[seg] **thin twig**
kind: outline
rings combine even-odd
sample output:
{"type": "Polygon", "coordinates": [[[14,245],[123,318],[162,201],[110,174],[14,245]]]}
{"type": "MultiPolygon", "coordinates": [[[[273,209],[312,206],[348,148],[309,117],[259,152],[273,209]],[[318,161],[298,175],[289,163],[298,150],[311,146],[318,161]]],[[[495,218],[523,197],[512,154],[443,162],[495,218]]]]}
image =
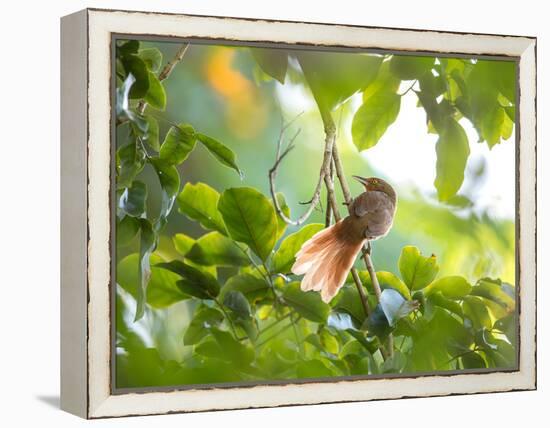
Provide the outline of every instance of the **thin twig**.
{"type": "MultiPolygon", "coordinates": [[[[186,52],[189,47],[189,43],[184,43],[178,50],[175,55],[165,66],[161,71],[158,76],[158,80],[161,82],[169,77],[175,67],[183,58],[186,52]]],[[[142,116],[146,108],[147,104],[144,100],[140,100],[136,109],[139,114],[142,116]]]]}
{"type": "Polygon", "coordinates": [[[332,154],[332,150],[335,138],[335,130],[334,125],[330,128],[325,127],[325,145],[322,164],[320,170],[319,177],[312,197],[309,202],[309,208],[298,219],[293,220],[284,214],[276,196],[277,193],[275,183],[279,167],[283,159],[293,147],[293,142],[299,133],[296,133],[289,143],[286,149],[281,154],[281,148],[285,133],[292,122],[282,126],[277,144],[277,153],[275,162],[273,166],[269,171],[269,177],[270,191],[275,208],[277,213],[287,224],[297,226],[303,224],[309,217],[320,202],[321,192],[323,181],[331,162],[332,154]]]}

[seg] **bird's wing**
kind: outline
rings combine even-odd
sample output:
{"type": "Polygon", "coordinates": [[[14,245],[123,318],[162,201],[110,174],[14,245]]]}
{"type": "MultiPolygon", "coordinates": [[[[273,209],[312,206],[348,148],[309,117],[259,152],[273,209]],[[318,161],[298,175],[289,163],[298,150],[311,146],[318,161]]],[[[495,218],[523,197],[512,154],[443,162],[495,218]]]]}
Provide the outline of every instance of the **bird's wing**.
{"type": "Polygon", "coordinates": [[[392,211],[393,205],[388,195],[383,192],[377,191],[366,191],[353,200],[352,212],[359,217],[363,217],[364,215],[378,211],[387,210],[392,211]]]}

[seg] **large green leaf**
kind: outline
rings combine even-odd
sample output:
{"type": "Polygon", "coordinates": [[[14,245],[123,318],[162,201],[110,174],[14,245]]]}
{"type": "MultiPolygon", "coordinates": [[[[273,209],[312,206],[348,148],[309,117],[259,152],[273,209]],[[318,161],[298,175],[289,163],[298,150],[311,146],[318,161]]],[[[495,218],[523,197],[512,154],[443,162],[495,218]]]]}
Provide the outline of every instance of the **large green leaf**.
{"type": "Polygon", "coordinates": [[[315,234],[323,229],[324,225],[320,223],[313,223],[302,227],[300,230],[286,237],[283,241],[278,249],[275,253],[272,259],[272,271],[275,272],[285,273],[289,272],[295,260],[295,256],[305,242],[309,240],[315,234]]]}
{"type": "Polygon", "coordinates": [[[235,240],[247,244],[253,252],[264,261],[268,258],[275,244],[277,236],[277,219],[274,208],[266,197],[254,188],[246,187],[240,188],[231,188],[226,190],[221,196],[218,203],[218,209],[223,217],[224,222],[231,237],[235,240]]]}
{"type": "Polygon", "coordinates": [[[207,185],[201,182],[194,184],[190,183],[186,183],[182,191],[177,198],[178,206],[180,211],[191,219],[197,221],[206,229],[215,230],[223,234],[227,233],[222,217],[217,208],[218,202],[220,197],[218,192],[207,185]]]}
{"type": "MultiPolygon", "coordinates": [[[[150,280],[146,292],[146,300],[149,305],[156,308],[163,308],[171,305],[177,302],[189,298],[175,285],[180,276],[166,270],[155,267],[154,265],[163,261],[161,257],[153,253],[150,260],[152,264],[150,280]]],[[[117,266],[116,276],[117,282],[123,289],[131,294],[136,300],[138,296],[139,280],[139,254],[134,253],[127,256],[120,261],[117,266]]]]}
{"type": "Polygon", "coordinates": [[[172,241],[175,249],[180,255],[185,256],[191,249],[195,243],[194,239],[182,233],[178,233],[172,237],[172,241]]]}
{"type": "Polygon", "coordinates": [[[220,291],[220,287],[215,277],[208,273],[195,268],[179,260],[172,260],[174,261],[156,264],[156,267],[162,268],[178,274],[182,279],[177,282],[177,285],[185,294],[202,299],[213,299],[217,297],[220,291]]]}
{"type": "Polygon", "coordinates": [[[126,245],[132,241],[139,231],[140,227],[139,220],[133,217],[129,216],[124,216],[121,220],[117,221],[116,230],[116,241],[117,245],[122,246],[126,245]]]}
{"type": "Polygon", "coordinates": [[[140,132],[144,132],[147,131],[148,124],[145,119],[134,111],[130,106],[130,91],[136,80],[132,74],[129,74],[122,83],[116,90],[116,99],[115,108],[117,119],[127,118],[137,127],[140,132]]]}
{"type": "Polygon", "coordinates": [[[436,146],[437,161],[436,164],[436,178],[434,184],[437,190],[440,201],[446,201],[453,197],[458,191],[462,185],[464,178],[464,172],[470,152],[467,135],[461,125],[453,119],[447,119],[445,128],[440,133],[436,146]]]}
{"type": "Polygon", "coordinates": [[[162,63],[162,54],[160,50],[156,48],[147,48],[138,50],[138,56],[143,60],[150,71],[154,72],[158,72],[162,63]]]}
{"type": "Polygon", "coordinates": [[[150,222],[146,219],[140,217],[140,248],[139,253],[140,255],[138,273],[137,304],[135,317],[135,321],[139,320],[144,315],[146,299],[146,292],[151,274],[150,257],[156,246],[157,237],[150,222]]]}
{"type": "Polygon", "coordinates": [[[166,93],[164,87],[157,77],[153,72],[149,71],[148,75],[149,79],[149,87],[144,99],[150,106],[155,108],[159,110],[164,110],[166,106],[166,93]]]}
{"type": "Polygon", "coordinates": [[[126,55],[121,58],[122,63],[126,73],[126,75],[131,75],[136,79],[129,92],[129,98],[133,98],[133,99],[145,97],[149,89],[149,72],[145,63],[139,56],[131,54],[133,55],[126,55]]]}
{"type": "Polygon", "coordinates": [[[321,111],[330,111],[357,92],[362,90],[374,81],[382,60],[382,56],[359,54],[316,52],[300,52],[297,56],[303,72],[315,99],[321,111]]]}
{"type": "Polygon", "coordinates": [[[284,84],[288,61],[288,56],[285,51],[278,49],[250,48],[251,53],[263,72],[277,80],[282,84],[284,84]]]}
{"type": "Polygon", "coordinates": [[[187,328],[183,337],[184,345],[193,345],[198,343],[205,337],[210,334],[210,328],[219,325],[224,319],[222,312],[217,309],[209,307],[205,305],[201,305],[196,309],[192,319],[187,328]]]}
{"type": "Polygon", "coordinates": [[[197,132],[196,137],[208,150],[220,163],[226,166],[235,170],[239,175],[242,179],[242,172],[237,165],[236,161],[236,157],[233,151],[223,144],[217,140],[213,138],[203,134],[197,132]]]}
{"type": "Polygon", "coordinates": [[[410,314],[416,307],[416,305],[413,301],[407,300],[398,292],[391,288],[389,288],[382,291],[379,304],[383,311],[390,326],[394,326],[398,320],[410,314]]]}
{"type": "Polygon", "coordinates": [[[411,80],[418,79],[431,70],[435,61],[435,57],[408,56],[402,55],[394,55],[390,62],[390,69],[399,79],[406,80],[411,80]]]}
{"type": "Polygon", "coordinates": [[[154,117],[150,116],[144,116],[148,126],[146,131],[143,135],[142,139],[147,145],[157,152],[160,150],[159,133],[159,128],[158,121],[154,117]]]}
{"type": "Polygon", "coordinates": [[[251,347],[238,342],[229,332],[221,330],[217,328],[211,328],[212,337],[207,339],[196,346],[195,351],[198,354],[206,357],[230,361],[235,364],[236,367],[246,367],[251,363],[254,358],[254,351],[251,347]]]}
{"type": "Polygon", "coordinates": [[[395,77],[393,73],[390,70],[390,61],[384,61],[381,65],[377,76],[375,80],[366,87],[363,92],[363,103],[365,103],[373,96],[380,92],[385,93],[397,93],[401,82],[399,78],[395,77]]]}
{"type": "Polygon", "coordinates": [[[351,285],[345,285],[338,293],[335,299],[331,303],[333,310],[339,313],[344,313],[350,315],[354,328],[359,329],[364,324],[366,316],[365,311],[362,305],[358,290],[355,286],[350,284],[351,285]]]}
{"type": "MultiPolygon", "coordinates": [[[[411,295],[409,290],[403,281],[394,274],[390,272],[382,271],[378,271],[376,274],[379,284],[382,290],[392,289],[398,292],[405,298],[410,301],[411,295]]],[[[370,275],[369,278],[370,281],[370,275]]]]}
{"type": "Polygon", "coordinates": [[[146,185],[142,182],[137,180],[132,183],[132,186],[125,189],[119,199],[118,208],[124,213],[133,217],[141,217],[145,212],[146,207],[147,189],[146,185]]]}
{"type": "Polygon", "coordinates": [[[186,254],[186,258],[200,265],[237,266],[245,266],[250,263],[248,257],[244,254],[242,250],[238,248],[232,240],[223,235],[218,232],[211,232],[196,240],[190,251],[186,254]]]}
{"type": "Polygon", "coordinates": [[[357,111],[353,119],[352,126],[352,137],[355,145],[359,151],[365,150],[375,146],[391,124],[396,120],[400,109],[401,97],[395,93],[383,91],[379,91],[368,98],[357,111]]]}
{"type": "Polygon", "coordinates": [[[446,276],[433,282],[424,289],[424,292],[426,296],[439,291],[445,297],[452,299],[461,299],[470,293],[472,287],[468,281],[462,276],[446,276]]]}
{"type": "Polygon", "coordinates": [[[288,283],[283,290],[283,298],[285,302],[299,313],[300,315],[309,320],[318,323],[325,323],[330,312],[330,306],[322,301],[319,293],[315,292],[304,292],[300,290],[300,284],[297,282],[288,283]]]}
{"type": "Polygon", "coordinates": [[[491,330],[492,322],[489,313],[486,306],[480,298],[473,296],[464,296],[463,307],[464,314],[472,323],[475,329],[479,329],[484,327],[491,330]]]}
{"type": "Polygon", "coordinates": [[[163,143],[160,148],[159,157],[164,161],[171,164],[177,165],[185,161],[196,145],[196,137],[195,132],[192,126],[184,124],[176,126],[172,126],[167,133],[163,143]]]}
{"type": "Polygon", "coordinates": [[[141,146],[134,141],[119,148],[117,152],[117,188],[120,189],[131,186],[134,179],[144,168],[146,155],[141,146]]]}
{"type": "Polygon", "coordinates": [[[418,290],[426,286],[431,283],[438,273],[439,269],[435,255],[428,257],[422,256],[419,249],[414,246],[405,246],[401,252],[398,263],[399,270],[404,281],[406,283],[410,290],[418,290]]]}
{"type": "Polygon", "coordinates": [[[501,281],[488,278],[483,278],[477,282],[477,283],[472,289],[471,294],[478,296],[483,297],[492,301],[503,307],[507,313],[513,312],[515,309],[515,298],[513,294],[506,292],[501,281]]]}
{"type": "Polygon", "coordinates": [[[269,286],[264,279],[259,278],[253,275],[246,273],[235,275],[229,278],[221,289],[219,298],[223,300],[226,294],[232,291],[237,291],[243,294],[247,298],[249,302],[254,303],[266,297],[270,289],[269,286]]]}
{"type": "Polygon", "coordinates": [[[162,191],[161,194],[161,209],[156,223],[155,224],[155,229],[158,233],[164,226],[167,222],[167,218],[170,213],[179,190],[180,182],[179,174],[175,166],[162,160],[154,158],[150,160],[156,172],[159,179],[162,191]]]}

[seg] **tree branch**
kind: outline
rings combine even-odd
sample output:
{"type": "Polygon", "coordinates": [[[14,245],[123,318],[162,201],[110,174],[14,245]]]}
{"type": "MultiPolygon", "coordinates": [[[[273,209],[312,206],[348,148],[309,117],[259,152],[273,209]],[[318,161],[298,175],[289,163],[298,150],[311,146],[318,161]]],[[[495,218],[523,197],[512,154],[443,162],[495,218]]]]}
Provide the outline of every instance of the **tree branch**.
{"type": "Polygon", "coordinates": [[[298,219],[293,220],[284,214],[276,196],[277,193],[275,183],[280,163],[293,147],[293,142],[299,133],[296,133],[289,143],[286,149],[281,154],[282,143],[284,139],[284,134],[288,128],[292,123],[292,121],[287,124],[282,126],[277,145],[276,159],[274,164],[269,171],[269,177],[270,191],[275,209],[277,213],[287,224],[297,226],[303,224],[309,217],[320,201],[322,185],[326,174],[329,173],[330,166],[335,137],[335,128],[329,129],[325,128],[325,145],[322,164],[320,169],[319,176],[313,195],[309,202],[309,207],[306,212],[301,215],[298,219]]]}
{"type": "MultiPolygon", "coordinates": [[[[161,71],[158,76],[159,81],[163,82],[162,81],[169,77],[175,67],[183,58],[186,52],[189,47],[189,43],[184,43],[178,50],[175,55],[164,67],[161,71]]],[[[144,100],[140,100],[138,104],[136,110],[142,116],[146,108],[147,104],[144,100]]]]}

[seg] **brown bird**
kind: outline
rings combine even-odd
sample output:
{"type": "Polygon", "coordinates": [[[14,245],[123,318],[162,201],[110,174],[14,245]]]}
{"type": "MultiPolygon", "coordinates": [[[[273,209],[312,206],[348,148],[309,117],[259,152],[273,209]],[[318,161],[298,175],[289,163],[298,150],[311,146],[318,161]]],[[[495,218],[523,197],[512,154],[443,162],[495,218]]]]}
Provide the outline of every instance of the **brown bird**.
{"type": "Polygon", "coordinates": [[[313,290],[321,293],[322,300],[328,303],[343,285],[352,266],[365,241],[375,240],[386,235],[392,226],[397,203],[397,194],[390,184],[379,178],[372,177],[366,178],[355,176],[353,177],[365,186],[365,191],[353,200],[350,209],[351,214],[333,225],[319,232],[303,244],[296,256],[296,260],[291,270],[296,275],[306,274],[301,283],[301,290],[306,291],[313,290]]]}

